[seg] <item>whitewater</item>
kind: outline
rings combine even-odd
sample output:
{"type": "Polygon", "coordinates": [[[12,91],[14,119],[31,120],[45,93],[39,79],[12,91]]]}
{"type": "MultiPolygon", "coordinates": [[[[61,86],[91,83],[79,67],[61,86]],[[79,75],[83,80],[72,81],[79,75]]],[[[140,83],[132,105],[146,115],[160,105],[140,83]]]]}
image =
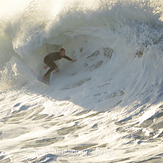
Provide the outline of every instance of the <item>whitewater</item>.
{"type": "Polygon", "coordinates": [[[0,12],[0,163],[17,163],[21,162],[42,163],[50,162],[71,163],[90,163],[94,162],[103,163],[119,163],[138,162],[159,163],[163,162],[163,4],[162,0],[68,0],[70,1],[62,0],[0,0],[1,9],[0,12]],[[55,62],[59,68],[59,72],[51,74],[49,85],[39,81],[38,78],[42,72],[44,65],[43,60],[46,55],[50,53],[59,51],[60,48],[65,48],[67,55],[77,61],[73,63],[64,59],[55,62]]]}

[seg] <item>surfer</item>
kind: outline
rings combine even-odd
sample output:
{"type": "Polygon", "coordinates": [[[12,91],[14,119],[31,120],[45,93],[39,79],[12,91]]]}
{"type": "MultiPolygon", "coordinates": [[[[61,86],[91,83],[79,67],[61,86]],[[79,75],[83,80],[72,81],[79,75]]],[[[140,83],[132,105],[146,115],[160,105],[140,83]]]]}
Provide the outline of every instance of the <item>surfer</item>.
{"type": "Polygon", "coordinates": [[[49,66],[50,68],[43,77],[44,80],[47,80],[50,74],[53,70],[56,70],[58,72],[59,70],[57,66],[53,61],[59,60],[63,58],[64,58],[70,61],[74,62],[77,60],[74,60],[69,57],[65,55],[65,49],[63,48],[61,48],[59,52],[57,52],[51,53],[46,56],[45,55],[44,62],[44,63],[47,65],[43,67],[45,68],[46,70],[49,66]]]}

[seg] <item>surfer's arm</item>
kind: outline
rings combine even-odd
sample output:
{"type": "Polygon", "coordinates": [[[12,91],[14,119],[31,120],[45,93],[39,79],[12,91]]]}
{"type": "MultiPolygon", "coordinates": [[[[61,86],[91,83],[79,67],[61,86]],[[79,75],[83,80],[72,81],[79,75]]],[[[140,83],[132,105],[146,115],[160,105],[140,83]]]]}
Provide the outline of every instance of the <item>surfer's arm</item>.
{"type": "Polygon", "coordinates": [[[74,60],[67,56],[62,57],[70,61],[75,62],[77,60],[74,60]]]}
{"type": "Polygon", "coordinates": [[[44,69],[47,69],[48,67],[48,65],[46,65],[45,64],[44,69]]]}

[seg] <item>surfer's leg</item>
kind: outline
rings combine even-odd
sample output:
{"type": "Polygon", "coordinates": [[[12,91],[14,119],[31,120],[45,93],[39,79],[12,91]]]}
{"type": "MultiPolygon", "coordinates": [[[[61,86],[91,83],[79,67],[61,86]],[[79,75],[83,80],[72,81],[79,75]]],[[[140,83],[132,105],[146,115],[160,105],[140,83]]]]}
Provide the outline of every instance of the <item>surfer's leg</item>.
{"type": "Polygon", "coordinates": [[[49,77],[47,76],[51,74],[50,73],[58,66],[52,61],[50,61],[47,65],[51,68],[48,70],[44,76],[45,78],[49,77]]]}

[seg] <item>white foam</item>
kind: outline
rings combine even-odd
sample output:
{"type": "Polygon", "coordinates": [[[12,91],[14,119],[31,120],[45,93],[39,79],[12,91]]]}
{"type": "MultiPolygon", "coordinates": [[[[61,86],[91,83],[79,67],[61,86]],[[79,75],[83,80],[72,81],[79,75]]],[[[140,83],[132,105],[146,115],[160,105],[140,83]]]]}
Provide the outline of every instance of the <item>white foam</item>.
{"type": "MultiPolygon", "coordinates": [[[[162,12],[160,7],[151,8],[155,3],[150,4],[139,1],[119,1],[115,2],[86,0],[79,1],[73,0],[69,1],[69,5],[66,0],[58,1],[52,0],[46,1],[26,0],[20,5],[25,6],[21,10],[8,8],[0,14],[3,15],[3,24],[0,28],[0,59],[1,64],[0,71],[0,99],[2,131],[1,150],[5,152],[8,158],[11,155],[16,162],[33,160],[37,154],[37,161],[51,157],[50,152],[55,155],[54,159],[65,159],[72,163],[75,160],[82,162],[100,160],[114,162],[122,158],[126,158],[131,161],[139,162],[145,158],[155,157],[162,152],[159,137],[162,132],[160,125],[160,119],[163,97],[163,53],[162,26],[163,26],[159,12],[162,12]],[[53,74],[53,78],[49,86],[37,80],[37,78],[41,73],[44,65],[43,60],[46,55],[51,52],[57,51],[63,46],[66,50],[66,55],[77,60],[75,64],[63,59],[56,62],[61,72],[53,74]],[[65,150],[60,150],[58,154],[54,152],[57,147],[65,150]],[[43,147],[44,153],[39,154],[43,147]],[[5,15],[10,9],[11,13],[5,15]],[[68,154],[67,149],[71,151],[68,154]],[[130,152],[126,151],[130,148],[130,152]]],[[[1,158],[5,157],[0,151],[1,158]]]]}

